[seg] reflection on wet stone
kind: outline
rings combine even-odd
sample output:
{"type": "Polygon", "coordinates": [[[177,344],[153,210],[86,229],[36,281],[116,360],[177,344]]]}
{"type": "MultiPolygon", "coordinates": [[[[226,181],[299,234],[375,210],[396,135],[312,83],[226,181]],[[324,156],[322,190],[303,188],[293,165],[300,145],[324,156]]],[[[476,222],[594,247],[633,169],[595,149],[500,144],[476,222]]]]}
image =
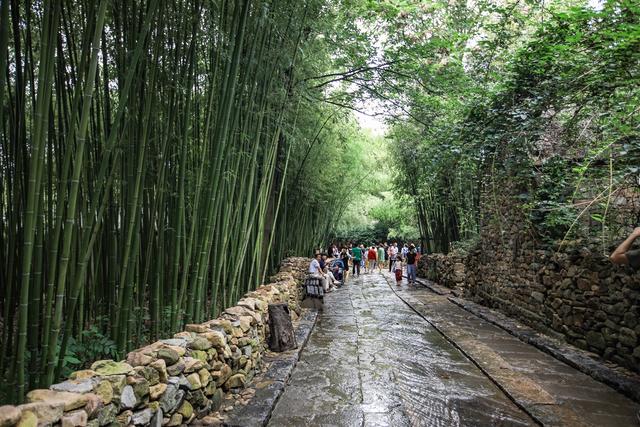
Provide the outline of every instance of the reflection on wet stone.
{"type": "Polygon", "coordinates": [[[324,312],[319,318],[306,347],[271,417],[270,426],[330,425],[335,426],[365,426],[535,425],[534,421],[512,402],[472,363],[421,318],[393,294],[382,275],[371,274],[352,281],[343,288],[326,296],[324,312]]]}

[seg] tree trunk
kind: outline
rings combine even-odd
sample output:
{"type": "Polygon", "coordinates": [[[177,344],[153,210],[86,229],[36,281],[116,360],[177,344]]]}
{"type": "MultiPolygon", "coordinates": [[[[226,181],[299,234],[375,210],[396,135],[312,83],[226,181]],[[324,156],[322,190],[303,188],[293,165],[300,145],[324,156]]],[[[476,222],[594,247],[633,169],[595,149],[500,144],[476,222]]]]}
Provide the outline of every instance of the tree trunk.
{"type": "Polygon", "coordinates": [[[268,308],[269,318],[269,328],[270,332],[269,349],[275,352],[281,352],[293,349],[297,347],[294,331],[289,312],[288,304],[284,303],[280,303],[278,304],[269,304],[268,308]]]}

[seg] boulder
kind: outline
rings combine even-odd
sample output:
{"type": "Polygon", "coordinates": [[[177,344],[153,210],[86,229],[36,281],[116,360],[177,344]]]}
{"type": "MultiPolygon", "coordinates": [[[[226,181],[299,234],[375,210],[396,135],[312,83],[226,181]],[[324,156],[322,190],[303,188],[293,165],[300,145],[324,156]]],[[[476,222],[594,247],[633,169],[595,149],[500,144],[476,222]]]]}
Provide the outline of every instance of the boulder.
{"type": "Polygon", "coordinates": [[[186,332],[203,333],[208,331],[208,326],[205,324],[188,324],[184,327],[186,332]]]}
{"type": "MultiPolygon", "coordinates": [[[[161,340],[162,343],[173,347],[175,346],[180,347],[186,347],[188,342],[188,340],[184,338],[174,338],[172,339],[165,339],[161,340]]],[[[192,338],[190,337],[189,341],[192,338]]]]}
{"type": "MultiPolygon", "coordinates": [[[[226,334],[220,331],[215,330],[215,331],[208,332],[199,336],[206,338],[213,347],[219,348],[223,348],[227,345],[227,341],[226,334]]],[[[233,329],[230,325],[230,327],[231,333],[233,329]]]]}
{"type": "Polygon", "coordinates": [[[21,419],[22,415],[22,411],[18,408],[14,406],[7,405],[3,406],[0,406],[0,427],[9,427],[14,425],[21,419]]]}
{"type": "Polygon", "coordinates": [[[124,388],[120,397],[120,409],[131,409],[136,406],[138,402],[136,398],[136,395],[132,386],[127,384],[124,388]]]}
{"type": "Polygon", "coordinates": [[[111,382],[107,381],[108,380],[104,380],[97,383],[94,387],[93,391],[102,401],[104,405],[108,404],[112,401],[113,397],[113,388],[111,382]]]}
{"type": "Polygon", "coordinates": [[[127,363],[134,367],[141,366],[145,366],[149,364],[154,361],[154,358],[143,353],[139,352],[130,352],[127,356],[127,363]]]}
{"type": "Polygon", "coordinates": [[[207,338],[206,338],[202,336],[198,336],[194,338],[195,339],[187,344],[188,348],[195,350],[206,350],[212,347],[212,345],[207,338]]]}
{"type": "Polygon", "coordinates": [[[132,371],[133,367],[127,363],[123,362],[116,362],[112,360],[101,360],[95,362],[91,365],[91,369],[101,376],[125,375],[132,371]]]}
{"type": "Polygon", "coordinates": [[[60,383],[54,384],[49,387],[51,390],[58,391],[77,393],[87,393],[92,391],[94,387],[96,381],[92,378],[85,379],[73,380],[68,380],[60,383]]]}

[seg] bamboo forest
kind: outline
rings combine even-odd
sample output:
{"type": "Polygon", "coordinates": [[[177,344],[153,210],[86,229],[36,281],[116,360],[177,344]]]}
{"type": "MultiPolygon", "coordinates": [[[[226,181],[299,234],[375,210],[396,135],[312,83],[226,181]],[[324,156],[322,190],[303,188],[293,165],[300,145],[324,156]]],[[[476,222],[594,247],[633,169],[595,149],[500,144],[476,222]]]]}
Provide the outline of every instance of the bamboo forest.
{"type": "MultiPolygon", "coordinates": [[[[22,404],[29,390],[48,387],[101,359],[123,360],[133,350],[219,316],[269,280],[286,257],[312,257],[318,248],[355,243],[370,246],[394,241],[419,245],[423,254],[457,254],[465,259],[465,296],[559,335],[569,343],[637,373],[640,363],[638,274],[621,278],[620,298],[611,295],[617,282],[601,270],[589,273],[595,282],[582,286],[577,272],[569,282],[596,294],[610,288],[605,307],[624,301],[620,314],[606,308],[598,328],[577,321],[578,311],[553,314],[573,296],[553,294],[546,271],[564,271],[558,253],[575,265],[586,250],[609,267],[608,257],[640,221],[640,4],[634,0],[11,0],[0,0],[0,403],[22,404]],[[520,304],[512,296],[491,300],[518,279],[501,286],[500,277],[533,266],[523,282],[546,281],[520,304]],[[486,266],[506,260],[511,267],[489,271],[486,266]],[[478,285],[483,278],[494,277],[492,285],[478,285]],[[519,305],[509,312],[505,300],[519,305]]],[[[430,257],[419,276],[437,273],[430,257]]]]}

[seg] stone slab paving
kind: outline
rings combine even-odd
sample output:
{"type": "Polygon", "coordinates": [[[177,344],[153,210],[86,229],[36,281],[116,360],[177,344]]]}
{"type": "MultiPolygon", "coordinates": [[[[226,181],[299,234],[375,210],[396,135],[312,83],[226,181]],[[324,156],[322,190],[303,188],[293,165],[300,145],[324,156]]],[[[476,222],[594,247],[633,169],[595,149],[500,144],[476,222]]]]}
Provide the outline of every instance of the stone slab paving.
{"type": "Polygon", "coordinates": [[[394,293],[380,274],[370,274],[353,279],[343,288],[326,296],[324,312],[320,316],[305,348],[271,416],[269,426],[521,426],[536,425],[535,420],[510,400],[505,393],[457,348],[394,293]]]}
{"type": "Polygon", "coordinates": [[[490,323],[454,304],[444,295],[439,295],[421,286],[409,286],[405,284],[399,287],[392,285],[391,289],[442,333],[472,360],[523,408],[539,422],[545,425],[592,426],[640,426],[636,416],[639,405],[606,385],[511,335],[506,331],[490,323]]]}

